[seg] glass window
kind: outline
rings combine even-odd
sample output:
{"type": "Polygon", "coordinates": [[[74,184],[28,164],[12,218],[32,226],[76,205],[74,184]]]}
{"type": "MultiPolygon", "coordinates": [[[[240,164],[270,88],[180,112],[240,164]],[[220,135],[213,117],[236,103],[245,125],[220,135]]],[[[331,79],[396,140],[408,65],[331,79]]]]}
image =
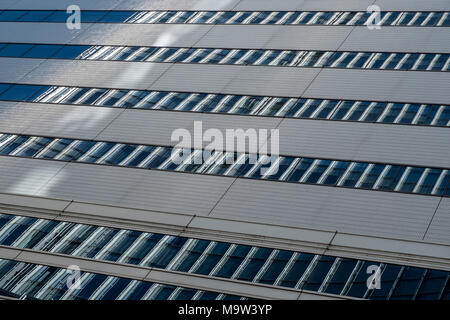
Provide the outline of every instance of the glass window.
{"type": "Polygon", "coordinates": [[[10,10],[7,10],[0,12],[0,21],[4,22],[17,21],[18,21],[18,19],[28,13],[27,11],[10,10]]]}
{"type": "Polygon", "coordinates": [[[341,294],[341,293],[354,270],[357,264],[357,260],[343,258],[345,259],[339,259],[338,265],[336,269],[330,279],[326,285],[324,292],[331,294],[341,294]]]}
{"type": "Polygon", "coordinates": [[[126,20],[136,12],[133,11],[110,11],[99,20],[99,22],[110,23],[120,23],[125,21],[126,20]]]}
{"type": "Polygon", "coordinates": [[[264,264],[272,252],[272,249],[264,248],[259,248],[254,250],[253,254],[250,255],[246,261],[245,267],[240,271],[235,279],[242,280],[252,281],[264,264]]]}
{"type": "Polygon", "coordinates": [[[279,282],[280,287],[281,286],[293,288],[296,287],[297,284],[310,264],[315,255],[307,253],[300,253],[295,255],[294,260],[289,263],[286,271],[279,282]]]}
{"type": "Polygon", "coordinates": [[[244,260],[252,247],[243,245],[236,245],[232,250],[230,254],[226,256],[226,260],[218,270],[214,273],[212,275],[220,277],[229,278],[233,275],[244,260]]]}
{"type": "Polygon", "coordinates": [[[25,53],[32,48],[33,45],[27,44],[9,44],[5,46],[0,50],[0,57],[21,57],[25,53]]]}
{"type": "Polygon", "coordinates": [[[38,44],[40,45],[35,45],[29,50],[23,54],[23,57],[30,58],[43,58],[43,59],[52,57],[55,53],[63,48],[63,46],[61,45],[44,45],[38,44]]]}

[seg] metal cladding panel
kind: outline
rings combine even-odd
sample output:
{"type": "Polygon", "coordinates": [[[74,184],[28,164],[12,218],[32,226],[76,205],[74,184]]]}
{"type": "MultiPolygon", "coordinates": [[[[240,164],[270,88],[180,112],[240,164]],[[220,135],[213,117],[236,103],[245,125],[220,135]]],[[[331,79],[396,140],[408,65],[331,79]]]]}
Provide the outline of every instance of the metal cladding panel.
{"type": "Polygon", "coordinates": [[[428,230],[424,239],[425,241],[434,242],[442,242],[447,244],[450,243],[450,198],[442,198],[438,208],[431,222],[428,230]]]}
{"type": "Polygon", "coordinates": [[[320,69],[306,68],[293,68],[265,66],[248,66],[241,67],[235,78],[227,84],[222,93],[237,94],[260,95],[277,96],[296,97],[300,96],[320,71],[320,69]]]}
{"type": "Polygon", "coordinates": [[[393,10],[401,11],[403,10],[408,11],[412,11],[416,10],[421,11],[450,11],[450,2],[447,0],[429,0],[425,1],[419,0],[394,0],[396,1],[388,0],[376,0],[374,4],[379,5],[382,11],[393,10]]]}
{"type": "Polygon", "coordinates": [[[219,1],[215,0],[155,0],[151,1],[147,0],[122,0],[115,8],[115,10],[127,10],[125,9],[134,10],[232,10],[234,7],[241,0],[223,0],[219,1]]]}
{"type": "Polygon", "coordinates": [[[73,29],[71,30],[67,28],[66,24],[48,23],[44,23],[40,22],[36,23],[10,22],[0,22],[0,42],[23,43],[53,43],[63,44],[68,43],[71,39],[84,32],[84,28],[88,28],[89,24],[84,24],[82,29],[73,29]]]}
{"type": "Polygon", "coordinates": [[[294,49],[317,50],[336,50],[353,28],[344,26],[338,28],[329,26],[296,26],[274,25],[215,25],[199,42],[195,43],[195,47],[239,48],[264,49],[294,49]]]}
{"type": "Polygon", "coordinates": [[[339,69],[323,69],[304,93],[305,97],[365,100],[404,102],[446,104],[450,101],[450,90],[447,89],[450,82],[450,72],[444,72],[397,71],[379,70],[361,70],[339,69]]]}
{"type": "Polygon", "coordinates": [[[263,48],[273,35],[282,30],[286,29],[286,27],[269,25],[218,25],[213,27],[201,40],[196,43],[196,46],[201,47],[233,48],[247,48],[258,49],[263,48]]]}
{"type": "Polygon", "coordinates": [[[71,43],[78,44],[116,45],[149,46],[190,47],[197,43],[213,26],[207,25],[179,25],[171,24],[167,25],[161,24],[111,24],[103,23],[101,24],[94,24],[88,29],[83,32],[77,37],[71,41],[71,43]]]}
{"type": "Polygon", "coordinates": [[[98,0],[94,1],[90,0],[48,0],[44,1],[26,0],[16,0],[14,4],[10,5],[8,9],[14,9],[18,10],[22,9],[35,10],[66,10],[68,6],[73,5],[77,5],[84,10],[111,10],[119,3],[124,0],[98,0]]]}
{"type": "Polygon", "coordinates": [[[257,10],[266,11],[295,11],[299,8],[299,4],[303,1],[295,0],[285,0],[281,1],[265,0],[242,0],[237,3],[237,5],[232,9],[238,11],[259,11],[257,10]]]}
{"type": "Polygon", "coordinates": [[[233,178],[186,174],[171,172],[95,165],[31,159],[0,157],[0,173],[2,177],[0,184],[0,192],[15,193],[111,205],[165,212],[202,215],[207,215],[232,182],[233,178]]]}
{"type": "MultiPolygon", "coordinates": [[[[178,137],[173,137],[177,140],[171,141],[172,132],[177,129],[187,129],[191,135],[191,139],[181,146],[188,147],[192,147],[193,143],[194,135],[194,121],[201,121],[200,140],[202,134],[209,129],[218,129],[225,138],[226,129],[237,129],[242,128],[246,131],[248,128],[257,129],[268,129],[275,128],[281,120],[276,118],[240,116],[219,115],[209,114],[146,110],[138,110],[127,110],[115,119],[97,138],[101,140],[118,141],[133,143],[169,145],[176,145],[178,142],[178,137]]],[[[236,146],[224,149],[231,151],[236,151],[236,146]]],[[[204,141],[202,146],[206,147],[210,142],[204,141]]],[[[259,143],[265,143],[265,140],[259,143]]]]}
{"type": "Polygon", "coordinates": [[[450,35],[446,27],[382,27],[379,29],[371,30],[364,26],[354,27],[354,29],[339,49],[339,50],[358,51],[374,51],[397,52],[425,52],[450,53],[450,35]]]}
{"type": "Polygon", "coordinates": [[[313,157],[365,161],[408,164],[422,166],[433,166],[450,168],[450,148],[443,148],[450,140],[450,131],[446,128],[437,128],[383,124],[349,122],[318,120],[284,119],[279,127],[280,133],[280,153],[288,155],[299,155],[313,157]]]}
{"type": "Polygon", "coordinates": [[[2,101],[0,104],[0,132],[16,132],[21,133],[26,126],[24,122],[22,108],[18,107],[18,102],[12,102],[2,101]]]}
{"type": "Polygon", "coordinates": [[[9,58],[0,58],[0,82],[17,82],[21,80],[24,76],[37,67],[43,62],[43,60],[37,59],[31,59],[9,58]]]}
{"type": "Polygon", "coordinates": [[[51,104],[20,103],[10,108],[13,118],[9,118],[18,125],[23,125],[23,128],[19,131],[12,129],[6,130],[7,132],[34,135],[51,136],[84,139],[93,139],[120,113],[124,110],[108,108],[97,108],[82,106],[52,105],[51,104]]]}
{"type": "MultiPolygon", "coordinates": [[[[145,89],[151,85],[162,73],[170,67],[170,64],[141,63],[137,62],[109,61],[93,61],[87,60],[79,61],[47,60],[25,77],[22,82],[38,84],[78,86],[115,88],[134,89],[145,89]]],[[[27,64],[29,59],[21,59],[20,61],[27,64]]],[[[40,59],[30,59],[36,61],[40,59]]]]}
{"type": "Polygon", "coordinates": [[[276,26],[278,29],[271,38],[269,42],[267,42],[263,48],[268,49],[276,48],[285,49],[316,50],[326,50],[333,51],[338,49],[341,44],[346,38],[351,31],[353,27],[347,26],[331,27],[333,26],[276,26]]]}
{"type": "Polygon", "coordinates": [[[11,193],[29,195],[36,195],[40,190],[44,190],[51,179],[68,163],[51,161],[34,161],[30,159],[8,157],[0,156],[0,192],[7,193],[11,193]]]}
{"type": "Polygon", "coordinates": [[[299,0],[299,5],[298,10],[303,11],[362,11],[366,11],[367,7],[372,4],[374,0],[343,0],[339,1],[331,0],[319,0],[321,1],[313,0],[299,0]]]}
{"type": "Polygon", "coordinates": [[[239,72],[245,71],[248,69],[243,70],[244,67],[223,65],[215,65],[199,64],[195,65],[181,64],[175,64],[169,68],[149,89],[156,90],[179,91],[208,92],[220,93],[226,85],[236,77],[239,72]]]}
{"type": "Polygon", "coordinates": [[[329,187],[252,180],[238,179],[232,186],[211,213],[211,217],[218,217],[288,226],[305,227],[377,236],[421,240],[439,201],[438,197],[423,196],[329,187]]]}

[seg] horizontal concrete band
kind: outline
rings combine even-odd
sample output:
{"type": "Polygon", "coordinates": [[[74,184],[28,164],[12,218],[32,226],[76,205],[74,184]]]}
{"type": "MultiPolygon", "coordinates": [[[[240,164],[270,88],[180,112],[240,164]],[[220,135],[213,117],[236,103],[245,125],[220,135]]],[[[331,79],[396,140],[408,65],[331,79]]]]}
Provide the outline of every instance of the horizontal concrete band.
{"type": "Polygon", "coordinates": [[[37,251],[0,246],[0,259],[8,259],[23,262],[65,268],[71,265],[78,265],[82,271],[102,274],[144,281],[154,282],[177,286],[193,288],[201,290],[214,291],[228,294],[237,295],[261,299],[305,300],[306,299],[351,299],[351,298],[311,292],[258,284],[248,283],[242,281],[217,278],[193,274],[188,274],[184,273],[132,265],[115,263],[60,254],[47,253],[37,251]]]}
{"type": "Polygon", "coordinates": [[[377,101],[393,101],[438,104],[448,104],[450,97],[447,85],[450,81],[450,72],[408,71],[342,69],[329,69],[298,67],[252,66],[191,64],[149,63],[120,61],[58,60],[15,58],[0,58],[0,82],[13,82],[27,84],[116,88],[131,89],[234,94],[291,97],[299,97],[377,101]],[[422,84],[429,83],[428,87],[422,84]]]}
{"type": "MultiPolygon", "coordinates": [[[[270,133],[270,129],[279,129],[279,155],[386,163],[430,167],[450,168],[450,151],[442,148],[450,139],[450,129],[441,127],[409,126],[390,124],[322,120],[316,119],[294,119],[237,115],[133,109],[106,108],[102,107],[46,104],[36,103],[20,103],[1,101],[0,109],[6,117],[0,118],[0,132],[4,133],[106,141],[122,143],[169,146],[175,146],[179,142],[170,140],[175,129],[183,128],[194,134],[194,121],[201,121],[203,132],[211,128],[218,129],[225,136],[227,129],[265,129],[270,133]]],[[[224,151],[249,151],[246,145],[243,150],[238,149],[236,144],[229,146],[224,144],[224,151]]],[[[203,147],[207,147],[209,142],[203,141],[203,147]]],[[[262,148],[266,141],[258,141],[262,148]]]]}
{"type": "Polygon", "coordinates": [[[288,250],[304,251],[319,254],[326,254],[336,256],[369,260],[445,270],[450,270],[450,245],[441,244],[422,241],[411,241],[399,239],[376,237],[333,231],[291,227],[213,217],[207,217],[188,214],[179,214],[135,209],[39,197],[0,193],[0,212],[54,220],[89,224],[190,237],[288,250]]]}
{"type": "Polygon", "coordinates": [[[342,0],[338,3],[333,0],[323,0],[319,1],[311,0],[284,0],[281,2],[276,2],[272,0],[226,0],[222,1],[210,0],[201,0],[181,1],[177,0],[159,1],[137,0],[100,0],[96,1],[86,0],[51,0],[44,3],[39,3],[33,0],[3,0],[2,9],[58,9],[65,10],[70,4],[76,4],[86,10],[199,10],[250,10],[254,11],[261,10],[292,10],[329,11],[333,10],[340,11],[365,11],[369,5],[376,4],[385,10],[411,10],[436,11],[450,10],[450,6],[446,0],[429,0],[425,2],[416,0],[342,0]]]}

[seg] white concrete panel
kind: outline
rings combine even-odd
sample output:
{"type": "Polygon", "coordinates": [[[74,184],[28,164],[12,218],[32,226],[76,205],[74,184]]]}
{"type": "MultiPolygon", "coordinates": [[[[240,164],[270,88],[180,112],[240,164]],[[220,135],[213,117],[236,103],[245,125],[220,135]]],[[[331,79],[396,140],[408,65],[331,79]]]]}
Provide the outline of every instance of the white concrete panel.
{"type": "Polygon", "coordinates": [[[393,11],[415,11],[413,10],[422,11],[450,11],[450,2],[446,0],[429,0],[425,1],[419,0],[394,0],[396,1],[388,0],[376,0],[375,3],[376,5],[380,6],[381,10],[384,11],[392,10],[393,11]]]}
{"type": "Polygon", "coordinates": [[[111,24],[104,23],[100,24],[94,24],[70,42],[75,44],[120,45],[145,46],[159,46],[188,47],[193,46],[198,40],[202,38],[205,33],[213,27],[209,25],[186,25],[164,24],[111,24]]]}
{"type": "Polygon", "coordinates": [[[336,50],[353,28],[351,27],[342,26],[337,28],[328,26],[295,26],[273,25],[216,25],[198,42],[194,46],[199,47],[234,48],[267,49],[294,49],[317,50],[336,50]]]}
{"type": "Polygon", "coordinates": [[[382,27],[378,29],[371,30],[364,26],[354,27],[354,29],[339,49],[339,50],[360,51],[373,51],[396,52],[425,52],[450,53],[450,35],[446,28],[434,27],[382,27]]]}
{"type": "Polygon", "coordinates": [[[450,148],[443,148],[450,140],[450,132],[445,128],[435,128],[415,126],[404,126],[385,124],[362,123],[319,120],[284,119],[279,127],[280,133],[280,154],[324,158],[406,164],[422,166],[450,167],[450,148]]]}
{"type": "MultiPolygon", "coordinates": [[[[81,61],[77,60],[72,61],[56,60],[47,60],[25,77],[23,81],[29,83],[42,84],[76,86],[99,87],[133,89],[145,89],[153,83],[164,71],[170,67],[170,64],[163,64],[116,61],[99,61],[85,60],[81,61]]],[[[19,61],[28,64],[32,60],[37,62],[42,60],[38,59],[22,59],[19,61]]]]}
{"type": "Polygon", "coordinates": [[[274,96],[297,97],[301,95],[320,71],[320,69],[306,68],[291,68],[283,67],[261,66],[248,66],[244,67],[236,67],[240,69],[235,78],[224,88],[223,93],[236,94],[246,94],[250,95],[254,94],[261,95],[274,96]]]}
{"type": "Polygon", "coordinates": [[[442,198],[438,208],[432,220],[428,230],[423,240],[434,242],[438,242],[448,244],[450,244],[450,198],[442,198]]]}
{"type": "Polygon", "coordinates": [[[332,0],[298,0],[299,5],[297,10],[304,11],[366,11],[368,6],[372,4],[374,0],[342,0],[338,1],[332,0]]]}
{"type": "Polygon", "coordinates": [[[110,108],[97,108],[82,106],[54,105],[49,104],[22,103],[14,107],[17,119],[25,126],[21,132],[22,134],[50,136],[84,139],[93,139],[123,110],[110,108]]]}
{"type": "Polygon", "coordinates": [[[9,9],[15,9],[19,10],[23,9],[34,10],[66,10],[68,6],[73,5],[78,5],[83,10],[110,10],[114,8],[121,0],[98,0],[94,1],[90,0],[48,0],[44,1],[26,0],[17,0],[14,4],[10,5],[9,9]]]}
{"type": "Polygon", "coordinates": [[[421,240],[430,219],[439,201],[439,197],[413,195],[329,187],[242,179],[237,180],[211,213],[210,217],[217,217],[295,227],[319,228],[325,230],[395,238],[421,240]]]}
{"type": "Polygon", "coordinates": [[[0,42],[34,43],[53,43],[64,44],[69,42],[73,38],[84,31],[89,25],[88,24],[84,24],[82,29],[68,29],[65,23],[44,23],[40,22],[36,23],[10,22],[0,22],[0,42]]]}
{"type": "Polygon", "coordinates": [[[446,72],[393,71],[383,70],[361,70],[339,69],[323,69],[303,95],[307,97],[363,100],[370,100],[440,104],[447,104],[450,100],[450,90],[447,89],[450,82],[450,73],[446,72]]]}
{"type": "Polygon", "coordinates": [[[49,182],[66,163],[64,162],[42,161],[29,159],[0,156],[0,192],[7,193],[12,193],[29,195],[33,195],[40,190],[45,189],[49,182]]]}
{"type": "Polygon", "coordinates": [[[242,72],[244,67],[224,65],[191,64],[190,64],[175,64],[170,68],[148,89],[157,90],[178,91],[209,92],[220,93],[223,89],[238,73],[242,72]]]}
{"type": "MultiPolygon", "coordinates": [[[[189,214],[204,215],[208,214],[215,204],[232,182],[233,178],[228,178],[187,174],[172,172],[105,166],[75,163],[70,163],[47,184],[45,189],[39,190],[37,195],[92,203],[105,204],[156,211],[189,214]]],[[[27,159],[29,165],[40,166],[40,162],[47,162],[34,159],[27,159]]]]}
{"type": "Polygon", "coordinates": [[[2,101],[0,103],[0,132],[7,132],[22,133],[25,126],[23,122],[23,114],[21,110],[22,108],[18,107],[18,102],[2,101]]]}
{"type": "MultiPolygon", "coordinates": [[[[281,119],[264,117],[233,116],[197,113],[192,113],[146,110],[135,110],[127,110],[114,120],[97,138],[98,140],[118,141],[132,143],[167,145],[178,145],[178,138],[171,142],[171,135],[177,129],[186,129],[190,132],[192,140],[186,141],[182,141],[182,146],[189,147],[193,147],[194,131],[194,121],[201,121],[201,125],[200,136],[208,129],[219,129],[225,139],[227,129],[237,129],[241,128],[245,130],[251,128],[256,130],[261,129],[265,129],[269,130],[275,128],[281,119]]],[[[224,145],[225,150],[235,151],[237,146],[228,146],[224,145]]],[[[204,140],[203,147],[206,147],[210,142],[204,140]]],[[[265,140],[259,143],[265,143],[265,140]]]]}
{"type": "Polygon", "coordinates": [[[273,26],[276,30],[269,41],[262,47],[265,49],[287,49],[310,50],[323,50],[332,51],[337,50],[342,43],[351,31],[353,27],[349,26],[291,26],[273,26]]]}
{"type": "Polygon", "coordinates": [[[0,82],[18,82],[23,76],[27,74],[38,66],[44,60],[36,59],[31,59],[9,58],[0,58],[0,82]]]}
{"type": "Polygon", "coordinates": [[[122,0],[115,8],[115,10],[184,10],[233,10],[234,6],[241,0],[223,0],[219,1],[215,0],[151,0],[153,1],[145,0],[122,0]]]}

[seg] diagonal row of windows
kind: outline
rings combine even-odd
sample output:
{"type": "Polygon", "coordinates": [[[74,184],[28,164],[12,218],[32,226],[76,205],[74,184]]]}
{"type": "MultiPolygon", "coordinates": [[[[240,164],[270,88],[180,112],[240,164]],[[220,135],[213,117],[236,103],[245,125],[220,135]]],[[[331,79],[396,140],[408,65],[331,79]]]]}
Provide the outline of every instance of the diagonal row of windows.
{"type": "Polygon", "coordinates": [[[442,196],[450,196],[450,169],[431,168],[389,164],[284,156],[259,155],[255,154],[226,152],[220,151],[192,150],[160,146],[143,145],[62,138],[56,138],[7,134],[0,134],[0,155],[90,163],[201,174],[238,177],[339,187],[442,196]]]}
{"type": "Polygon", "coordinates": [[[0,100],[49,103],[56,104],[85,105],[143,109],[232,114],[313,119],[403,124],[414,125],[441,126],[450,126],[450,105],[443,105],[387,102],[356,101],[350,100],[268,97],[218,94],[173,92],[118,89],[86,88],[59,86],[49,86],[0,83],[0,100]]]}
{"type": "MultiPolygon", "coordinates": [[[[376,24],[383,26],[450,26],[450,12],[430,12],[410,11],[406,12],[396,11],[383,11],[376,15],[367,12],[347,11],[114,11],[92,10],[81,10],[81,22],[88,23],[118,23],[141,24],[249,24],[306,25],[336,25],[359,26],[376,24]]],[[[58,10],[2,10],[0,14],[0,22],[54,22],[65,23],[70,15],[66,11],[58,10]]]]}
{"type": "Polygon", "coordinates": [[[0,57],[10,57],[66,59],[110,61],[123,61],[169,63],[213,64],[230,65],[251,65],[332,68],[365,69],[434,71],[450,71],[450,54],[428,53],[400,53],[378,52],[330,51],[295,50],[249,49],[195,48],[161,47],[114,46],[100,45],[73,45],[9,43],[0,43],[0,57]]]}
{"type": "Polygon", "coordinates": [[[80,287],[68,288],[73,272],[66,269],[22,262],[12,260],[0,259],[0,295],[23,299],[40,300],[238,300],[247,298],[214,292],[150,282],[86,272],[80,272],[80,287]]]}
{"type": "MultiPolygon", "coordinates": [[[[150,267],[265,284],[361,298],[390,300],[401,299],[418,300],[427,299],[450,300],[450,289],[449,272],[437,270],[338,257],[236,244],[136,231],[11,215],[0,214],[0,245],[64,254],[95,259],[150,267]],[[367,282],[375,269],[379,273],[379,286],[368,287],[367,282]]],[[[0,289],[4,287],[0,279],[0,289]]]]}

